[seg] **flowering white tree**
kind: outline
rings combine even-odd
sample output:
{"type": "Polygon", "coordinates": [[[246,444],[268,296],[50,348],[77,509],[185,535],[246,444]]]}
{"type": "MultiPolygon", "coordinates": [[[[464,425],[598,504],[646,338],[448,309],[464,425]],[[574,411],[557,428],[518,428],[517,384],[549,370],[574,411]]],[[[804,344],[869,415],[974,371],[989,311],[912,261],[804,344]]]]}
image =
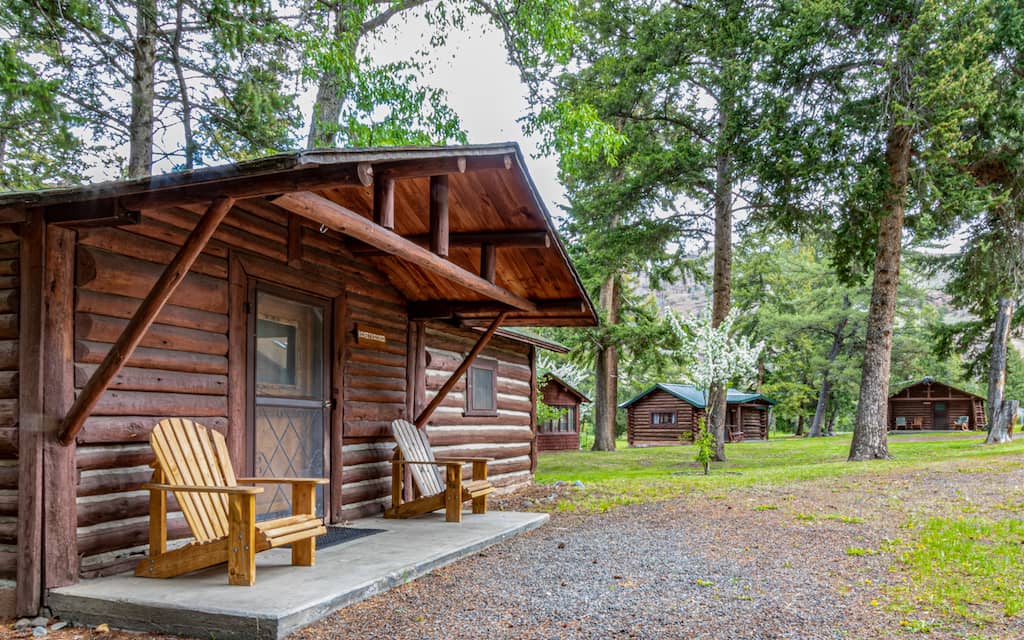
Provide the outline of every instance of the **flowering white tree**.
{"type": "Polygon", "coordinates": [[[712,420],[711,412],[718,404],[715,392],[726,393],[730,382],[748,377],[755,371],[759,356],[764,347],[763,341],[753,345],[748,337],[734,336],[732,330],[735,319],[735,314],[731,311],[718,326],[714,328],[710,313],[704,313],[686,326],[673,315],[673,325],[680,336],[682,354],[692,359],[690,374],[693,384],[704,393],[705,405],[708,415],[707,424],[715,424],[716,459],[724,461],[725,420],[712,420]]]}

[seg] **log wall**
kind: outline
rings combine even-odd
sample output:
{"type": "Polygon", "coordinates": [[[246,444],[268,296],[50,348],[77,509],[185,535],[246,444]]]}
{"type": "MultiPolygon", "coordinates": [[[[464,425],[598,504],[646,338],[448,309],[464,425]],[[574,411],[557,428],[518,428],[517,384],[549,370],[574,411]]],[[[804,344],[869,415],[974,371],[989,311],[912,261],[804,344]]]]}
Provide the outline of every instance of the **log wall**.
{"type": "MultiPolygon", "coordinates": [[[[497,359],[497,417],[465,416],[465,376],[459,381],[432,416],[427,425],[428,435],[438,457],[482,456],[495,458],[489,465],[489,476],[493,484],[505,491],[532,482],[531,470],[534,434],[534,406],[530,399],[533,362],[529,345],[495,336],[479,357],[497,359]]],[[[480,337],[480,333],[438,325],[429,325],[424,335],[427,354],[426,398],[429,402],[480,337]]],[[[463,472],[469,477],[470,470],[468,466],[463,472]]]]}
{"type": "MultiPolygon", "coordinates": [[[[346,515],[357,515],[359,502],[389,492],[380,480],[386,477],[376,444],[392,419],[405,416],[405,300],[376,269],[345,252],[339,236],[301,225],[302,255],[287,263],[288,216],[282,211],[256,201],[241,203],[232,210],[119,375],[114,380],[77,437],[77,519],[82,578],[128,570],[147,551],[148,497],[138,486],[149,479],[152,454],[147,442],[150,430],[161,417],[187,417],[225,433],[229,431],[231,377],[237,374],[229,369],[232,317],[229,292],[229,264],[238,255],[258,279],[311,292],[342,291],[338,329],[344,332],[344,387],[340,399],[344,420],[344,445],[334,464],[345,462],[341,495],[346,515]],[[388,336],[385,346],[370,349],[355,343],[355,323],[371,323],[388,336]]],[[[197,209],[145,211],[141,225],[80,230],[76,265],[75,386],[83,387],[166,264],[199,218],[197,209]]],[[[183,520],[178,513],[170,516],[170,539],[190,536],[183,520]]],[[[244,358],[238,358],[241,370],[237,372],[244,389],[244,358]]],[[[245,431],[229,434],[236,441],[245,431]]],[[[234,326],[245,327],[244,318],[234,326]]]]}
{"type": "Polygon", "coordinates": [[[628,407],[628,441],[631,446],[641,446],[679,444],[681,435],[688,441],[692,442],[695,434],[697,415],[693,406],[660,389],[656,390],[628,407]],[[651,425],[651,413],[676,412],[676,425],[651,425]]]}
{"type": "Polygon", "coordinates": [[[19,270],[20,242],[13,226],[0,226],[0,579],[13,579],[16,574],[18,514],[18,407],[19,385],[18,377],[19,331],[19,295],[20,287],[19,270]]]}

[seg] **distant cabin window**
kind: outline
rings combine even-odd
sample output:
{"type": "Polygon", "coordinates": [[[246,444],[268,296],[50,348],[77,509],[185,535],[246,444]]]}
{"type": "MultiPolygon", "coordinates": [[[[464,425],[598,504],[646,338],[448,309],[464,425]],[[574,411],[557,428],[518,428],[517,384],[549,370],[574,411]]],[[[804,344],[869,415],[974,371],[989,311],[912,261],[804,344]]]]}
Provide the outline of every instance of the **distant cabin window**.
{"type": "Polygon", "coordinates": [[[651,414],[651,425],[676,425],[676,412],[655,412],[651,414]]]}
{"type": "Polygon", "coordinates": [[[467,372],[466,409],[466,415],[487,416],[497,416],[497,360],[477,359],[467,372]]]}
{"type": "Polygon", "coordinates": [[[554,405],[552,408],[561,412],[557,418],[543,422],[539,426],[540,433],[575,433],[576,429],[576,421],[575,417],[576,407],[571,405],[563,406],[554,405]]]}

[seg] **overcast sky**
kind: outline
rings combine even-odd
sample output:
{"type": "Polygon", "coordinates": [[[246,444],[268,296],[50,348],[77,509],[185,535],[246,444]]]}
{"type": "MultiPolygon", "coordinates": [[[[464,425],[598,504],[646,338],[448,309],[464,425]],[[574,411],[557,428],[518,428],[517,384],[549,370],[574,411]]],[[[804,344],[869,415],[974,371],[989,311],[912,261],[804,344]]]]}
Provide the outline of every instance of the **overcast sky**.
{"type": "MultiPolygon", "coordinates": [[[[565,202],[564,191],[557,179],[557,160],[553,157],[538,157],[537,140],[526,136],[517,120],[527,114],[526,88],[521,83],[516,69],[508,63],[501,34],[482,17],[467,15],[465,29],[451,33],[445,46],[435,50],[435,69],[426,79],[426,84],[447,91],[449,104],[459,116],[470,142],[475,144],[512,141],[519,143],[527,157],[528,169],[553,216],[562,212],[557,205],[565,202]]],[[[418,13],[394,24],[395,29],[385,38],[369,44],[368,49],[380,61],[394,61],[407,59],[419,48],[427,46],[428,33],[423,32],[423,20],[418,13]]]]}

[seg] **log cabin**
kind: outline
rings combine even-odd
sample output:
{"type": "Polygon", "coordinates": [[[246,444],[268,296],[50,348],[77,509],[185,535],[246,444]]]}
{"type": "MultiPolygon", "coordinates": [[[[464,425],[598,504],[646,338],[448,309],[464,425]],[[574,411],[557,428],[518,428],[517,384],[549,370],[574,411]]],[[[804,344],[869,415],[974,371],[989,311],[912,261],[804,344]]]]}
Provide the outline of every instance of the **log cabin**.
{"type": "Polygon", "coordinates": [[[537,423],[537,447],[539,452],[569,450],[578,450],[580,446],[580,412],[581,404],[591,402],[586,396],[567,382],[553,373],[548,373],[542,377],[541,400],[544,404],[560,412],[556,418],[537,423]]]}
{"type": "Polygon", "coordinates": [[[888,398],[888,428],[894,430],[945,430],[966,428],[971,430],[984,429],[986,424],[985,399],[981,396],[936,380],[931,377],[926,377],[921,380],[905,386],[888,398]]]}
{"type": "MultiPolygon", "coordinates": [[[[13,580],[15,613],[34,616],[49,589],[128,569],[147,551],[148,496],[139,486],[151,478],[149,432],[162,417],[188,417],[225,434],[234,468],[248,475],[319,476],[331,480],[317,496],[318,509],[329,523],[378,514],[390,503],[391,420],[404,417],[425,430],[439,455],[492,457],[491,480],[506,489],[531,482],[535,461],[536,342],[502,327],[595,325],[597,318],[515,143],[450,147],[325,150],[289,153],[227,166],[80,187],[0,194],[0,579],[13,580]]],[[[169,538],[185,538],[188,530],[179,512],[168,519],[169,538]]],[[[280,509],[283,496],[267,492],[257,508],[267,515],[280,509]]]]}
{"type": "MultiPolygon", "coordinates": [[[[672,445],[687,441],[692,443],[698,434],[698,420],[705,415],[706,400],[704,392],[691,385],[659,383],[618,406],[627,410],[628,423],[627,434],[629,445],[638,447],[672,445]]],[[[745,439],[768,439],[769,411],[776,402],[758,393],[747,393],[728,388],[727,395],[727,414],[726,425],[729,442],[745,439]]]]}

